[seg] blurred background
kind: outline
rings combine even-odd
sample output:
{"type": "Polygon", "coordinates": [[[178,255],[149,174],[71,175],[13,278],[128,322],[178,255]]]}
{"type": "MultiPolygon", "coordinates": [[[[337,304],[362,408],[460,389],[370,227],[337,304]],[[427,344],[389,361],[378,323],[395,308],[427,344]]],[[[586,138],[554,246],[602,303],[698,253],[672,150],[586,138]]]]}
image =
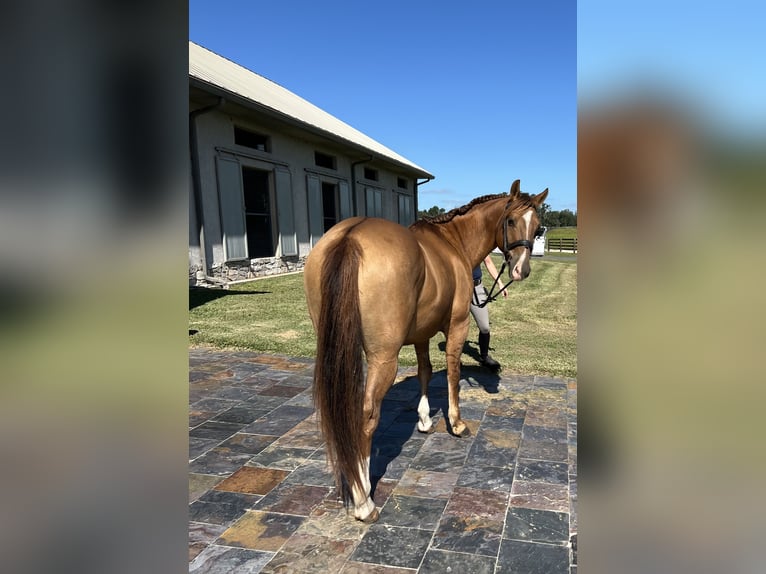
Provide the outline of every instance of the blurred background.
{"type": "Polygon", "coordinates": [[[186,262],[187,245],[188,71],[187,4],[183,2],[67,2],[34,0],[4,3],[0,12],[1,64],[4,74],[0,102],[0,259],[4,272],[0,281],[0,461],[0,552],[5,572],[172,572],[187,569],[187,308],[186,262]]]}
{"type": "Polygon", "coordinates": [[[578,438],[579,568],[586,572],[763,572],[763,561],[756,532],[764,511],[763,387],[762,360],[766,315],[762,297],[766,227],[762,221],[766,187],[766,79],[761,61],[765,45],[759,29],[765,10],[755,2],[710,3],[672,2],[613,3],[585,0],[578,3],[578,217],[580,241],[578,300],[578,438]]]}
{"type": "MultiPolygon", "coordinates": [[[[34,0],[4,5],[0,20],[4,89],[0,91],[0,262],[6,270],[0,282],[0,394],[0,552],[7,572],[168,572],[187,569],[187,177],[188,5],[181,2],[60,2],[34,0]]],[[[578,1],[579,430],[578,560],[583,572],[762,572],[757,536],[764,509],[763,389],[761,367],[766,319],[762,300],[766,131],[763,10],[758,3],[615,2],[578,1]]]]}

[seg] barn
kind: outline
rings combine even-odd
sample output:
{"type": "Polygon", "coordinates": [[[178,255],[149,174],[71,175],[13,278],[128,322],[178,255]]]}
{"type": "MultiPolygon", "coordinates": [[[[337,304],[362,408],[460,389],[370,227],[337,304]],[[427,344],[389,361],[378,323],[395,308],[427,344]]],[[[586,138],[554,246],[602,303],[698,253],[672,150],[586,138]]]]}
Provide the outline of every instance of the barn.
{"type": "Polygon", "coordinates": [[[281,86],[197,44],[189,42],[189,118],[190,152],[189,277],[191,285],[218,284],[299,270],[314,245],[330,227],[341,220],[355,215],[382,217],[407,226],[416,219],[418,186],[435,178],[428,171],[281,86]]]}

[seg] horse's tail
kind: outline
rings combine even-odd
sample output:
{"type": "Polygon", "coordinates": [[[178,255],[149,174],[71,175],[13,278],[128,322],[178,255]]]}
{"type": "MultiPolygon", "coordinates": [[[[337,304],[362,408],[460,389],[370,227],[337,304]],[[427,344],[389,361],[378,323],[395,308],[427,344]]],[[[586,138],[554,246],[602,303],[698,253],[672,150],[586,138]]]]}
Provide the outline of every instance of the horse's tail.
{"type": "Polygon", "coordinates": [[[343,501],[347,506],[352,500],[352,487],[362,490],[364,480],[360,473],[360,468],[363,457],[362,449],[364,388],[362,349],[362,330],[358,286],[358,270],[361,258],[361,248],[356,240],[346,235],[327,252],[321,273],[321,306],[318,314],[317,331],[317,356],[315,365],[313,395],[315,404],[319,414],[319,424],[325,440],[328,454],[343,501]]]}

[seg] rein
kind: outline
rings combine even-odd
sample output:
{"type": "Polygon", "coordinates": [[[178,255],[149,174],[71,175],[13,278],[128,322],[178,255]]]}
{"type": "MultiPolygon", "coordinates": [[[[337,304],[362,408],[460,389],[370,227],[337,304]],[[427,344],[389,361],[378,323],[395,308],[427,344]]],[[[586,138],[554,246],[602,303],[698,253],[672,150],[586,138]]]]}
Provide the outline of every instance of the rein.
{"type": "MultiPolygon", "coordinates": [[[[529,250],[531,254],[533,246],[532,242],[526,239],[517,240],[512,243],[508,244],[508,218],[503,222],[503,232],[504,250],[503,248],[504,259],[501,267],[494,282],[491,287],[486,299],[483,303],[479,304],[477,300],[474,304],[478,307],[483,309],[487,304],[496,300],[502,291],[498,290],[495,294],[494,292],[507,265],[508,255],[512,249],[522,246],[529,250]]],[[[509,281],[506,287],[513,283],[513,278],[509,276],[509,281]]]]}

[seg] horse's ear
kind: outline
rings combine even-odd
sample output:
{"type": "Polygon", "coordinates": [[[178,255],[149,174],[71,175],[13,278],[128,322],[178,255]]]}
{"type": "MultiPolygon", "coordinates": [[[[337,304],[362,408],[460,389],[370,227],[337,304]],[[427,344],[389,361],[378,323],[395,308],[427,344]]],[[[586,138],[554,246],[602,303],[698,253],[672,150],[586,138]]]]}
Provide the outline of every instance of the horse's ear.
{"type": "Polygon", "coordinates": [[[513,200],[514,199],[518,197],[520,193],[520,180],[518,179],[512,183],[509,193],[509,194],[513,200]]]}
{"type": "Polygon", "coordinates": [[[544,191],[539,194],[538,194],[532,198],[532,203],[537,207],[541,206],[548,194],[548,189],[547,187],[544,191]]]}

